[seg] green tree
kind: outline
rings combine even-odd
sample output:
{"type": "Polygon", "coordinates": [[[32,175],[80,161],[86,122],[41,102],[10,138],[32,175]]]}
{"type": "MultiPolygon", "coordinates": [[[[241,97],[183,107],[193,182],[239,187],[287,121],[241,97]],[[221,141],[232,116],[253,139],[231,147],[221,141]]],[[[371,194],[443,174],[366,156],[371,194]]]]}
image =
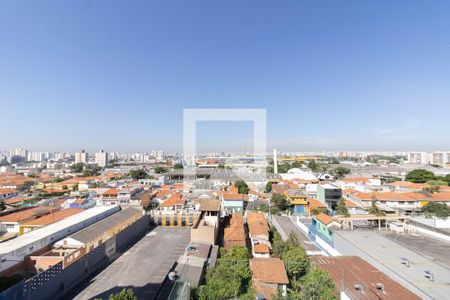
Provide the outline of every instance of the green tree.
{"type": "Polygon", "coordinates": [[[155,173],[159,174],[166,173],[167,171],[167,169],[161,166],[156,166],[154,169],[155,173]]]}
{"type": "Polygon", "coordinates": [[[218,261],[216,267],[213,269],[208,269],[205,277],[206,283],[198,289],[198,295],[200,300],[213,300],[226,299],[234,297],[239,297],[245,299],[250,298],[254,298],[251,286],[251,280],[252,276],[249,265],[249,255],[247,247],[235,246],[228,250],[221,249],[220,253],[221,257],[218,261]]]}
{"type": "Polygon", "coordinates": [[[235,182],[234,186],[237,188],[238,188],[238,193],[241,194],[248,194],[249,190],[249,188],[247,184],[242,180],[239,180],[235,182]]]}
{"type": "Polygon", "coordinates": [[[139,169],[135,170],[131,170],[129,173],[130,176],[135,180],[143,179],[147,178],[148,175],[146,171],[142,169],[139,169]]]}
{"type": "Polygon", "coordinates": [[[434,173],[426,170],[420,169],[416,169],[411,171],[406,175],[406,180],[415,183],[425,183],[428,181],[436,179],[434,173]]]}
{"type": "Polygon", "coordinates": [[[266,193],[268,193],[272,191],[272,184],[274,183],[270,182],[267,182],[265,190],[266,193]]]}
{"type": "Polygon", "coordinates": [[[311,169],[311,171],[316,172],[320,171],[319,170],[319,164],[314,160],[310,160],[312,161],[309,161],[307,166],[308,166],[309,169],[311,169]]]}
{"type": "Polygon", "coordinates": [[[380,210],[376,204],[377,199],[376,198],[375,194],[373,194],[372,197],[371,208],[369,209],[369,213],[374,215],[377,216],[384,216],[385,214],[384,212],[380,210]]]}
{"type": "Polygon", "coordinates": [[[274,194],[272,197],[272,201],[277,208],[282,211],[286,210],[290,205],[287,199],[284,195],[278,194],[274,194]]]}
{"type": "Polygon", "coordinates": [[[84,163],[80,163],[82,162],[74,164],[69,167],[70,168],[72,172],[77,173],[81,173],[83,171],[84,167],[84,163]]]}
{"type": "Polygon", "coordinates": [[[115,294],[110,294],[108,299],[111,300],[136,300],[138,299],[134,294],[133,290],[130,288],[123,288],[119,293],[115,294]]]}
{"type": "Polygon", "coordinates": [[[176,170],[180,170],[184,168],[182,163],[177,163],[175,164],[174,164],[173,168],[176,170]]]}
{"type": "Polygon", "coordinates": [[[285,265],[287,273],[290,278],[295,280],[299,279],[307,273],[310,265],[310,262],[306,251],[297,244],[295,245],[288,245],[283,254],[282,252],[281,258],[285,265]]]}
{"type": "Polygon", "coordinates": [[[422,210],[426,216],[435,216],[439,218],[446,218],[450,216],[450,207],[449,207],[445,204],[439,203],[429,202],[422,207],[422,210]]]}
{"type": "Polygon", "coordinates": [[[347,175],[351,173],[351,171],[350,169],[345,167],[340,166],[333,169],[332,169],[330,173],[337,178],[340,179],[345,177],[345,175],[347,175]]]}
{"type": "Polygon", "coordinates": [[[338,299],[336,293],[336,289],[332,277],[328,271],[322,270],[316,267],[312,267],[310,271],[301,279],[300,286],[301,286],[300,293],[300,298],[303,300],[313,300],[317,299],[324,300],[331,300],[338,299]]]}
{"type": "Polygon", "coordinates": [[[339,215],[345,216],[349,216],[349,214],[348,210],[346,206],[345,200],[341,198],[338,203],[338,205],[336,209],[336,214],[339,215]]]}

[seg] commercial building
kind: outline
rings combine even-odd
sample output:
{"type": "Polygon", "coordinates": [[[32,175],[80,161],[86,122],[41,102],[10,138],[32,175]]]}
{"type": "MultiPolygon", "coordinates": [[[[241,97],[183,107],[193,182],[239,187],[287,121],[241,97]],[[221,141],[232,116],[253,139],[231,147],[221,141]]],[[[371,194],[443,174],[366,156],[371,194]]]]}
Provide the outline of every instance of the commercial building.
{"type": "Polygon", "coordinates": [[[322,203],[326,204],[329,209],[334,210],[336,209],[338,202],[342,197],[342,190],[338,187],[334,185],[330,184],[319,184],[317,187],[317,200],[321,201],[322,203]]]}

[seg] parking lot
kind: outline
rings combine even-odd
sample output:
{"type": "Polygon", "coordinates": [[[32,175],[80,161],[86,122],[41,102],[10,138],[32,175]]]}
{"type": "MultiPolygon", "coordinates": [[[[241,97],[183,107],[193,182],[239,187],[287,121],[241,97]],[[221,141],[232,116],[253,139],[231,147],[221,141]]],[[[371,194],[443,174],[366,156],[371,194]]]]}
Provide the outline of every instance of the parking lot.
{"type": "Polygon", "coordinates": [[[186,247],[189,243],[190,237],[190,227],[179,228],[157,227],[150,232],[105,269],[89,280],[81,284],[66,297],[79,300],[100,298],[101,299],[108,299],[109,295],[121,291],[123,287],[129,287],[133,289],[136,296],[140,299],[155,299],[164,281],[167,274],[173,267],[179,256],[183,254],[186,247]]]}

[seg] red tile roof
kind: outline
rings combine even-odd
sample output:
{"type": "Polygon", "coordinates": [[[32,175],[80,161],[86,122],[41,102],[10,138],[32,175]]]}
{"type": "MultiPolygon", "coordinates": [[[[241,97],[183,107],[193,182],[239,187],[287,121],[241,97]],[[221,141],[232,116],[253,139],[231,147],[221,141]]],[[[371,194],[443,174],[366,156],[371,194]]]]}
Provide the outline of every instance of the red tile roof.
{"type": "Polygon", "coordinates": [[[333,222],[333,219],[329,216],[323,213],[321,213],[317,215],[316,214],[315,218],[322,223],[326,225],[327,225],[333,222]]]}
{"type": "Polygon", "coordinates": [[[250,266],[253,276],[253,280],[259,282],[281,284],[288,284],[289,280],[287,276],[285,267],[283,261],[278,258],[254,258],[250,260],[250,266]]]}
{"type": "Polygon", "coordinates": [[[339,256],[335,257],[311,256],[312,263],[322,269],[329,271],[339,292],[342,288],[352,299],[360,299],[363,295],[362,299],[387,300],[393,300],[408,299],[413,300],[421,298],[393,280],[370,264],[358,256],[339,256]],[[355,284],[360,284],[363,288],[363,294],[355,289],[355,284]],[[379,290],[376,286],[381,283],[384,287],[384,291],[379,290]]]}
{"type": "Polygon", "coordinates": [[[69,208],[63,210],[57,211],[35,219],[22,223],[22,225],[40,226],[44,226],[61,220],[68,217],[79,213],[83,211],[83,209],[77,208],[69,208]]]}
{"type": "Polygon", "coordinates": [[[270,250],[267,244],[257,244],[255,245],[254,246],[254,252],[257,253],[261,253],[265,254],[270,253],[270,250]]]}
{"type": "Polygon", "coordinates": [[[175,193],[164,201],[163,202],[160,206],[163,207],[170,207],[178,205],[184,205],[185,203],[185,201],[180,194],[176,193],[175,193]]]}

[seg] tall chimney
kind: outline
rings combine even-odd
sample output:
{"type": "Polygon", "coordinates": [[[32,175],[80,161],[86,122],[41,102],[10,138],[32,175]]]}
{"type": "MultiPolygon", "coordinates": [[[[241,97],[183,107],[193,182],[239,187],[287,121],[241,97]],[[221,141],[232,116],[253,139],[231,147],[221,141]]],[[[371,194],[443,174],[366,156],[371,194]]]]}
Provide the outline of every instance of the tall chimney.
{"type": "Polygon", "coordinates": [[[273,152],[274,169],[274,173],[277,174],[278,172],[278,164],[277,153],[277,149],[274,149],[273,152]]]}

